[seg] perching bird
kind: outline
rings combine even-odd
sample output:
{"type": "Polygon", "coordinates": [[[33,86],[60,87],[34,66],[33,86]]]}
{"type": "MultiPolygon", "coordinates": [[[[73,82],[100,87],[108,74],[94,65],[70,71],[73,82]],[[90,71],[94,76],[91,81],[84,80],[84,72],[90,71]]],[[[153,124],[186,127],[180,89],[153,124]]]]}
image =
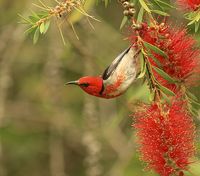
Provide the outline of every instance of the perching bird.
{"type": "Polygon", "coordinates": [[[136,76],[138,72],[138,59],[140,51],[134,47],[132,46],[131,46],[120,54],[121,55],[117,56],[110,66],[108,66],[102,75],[103,76],[89,76],[81,77],[79,80],[75,81],[71,81],[65,84],[73,84],[77,85],[87,93],[94,96],[105,98],[107,98],[107,99],[116,97],[124,93],[130,86],[136,78],[136,76]]]}

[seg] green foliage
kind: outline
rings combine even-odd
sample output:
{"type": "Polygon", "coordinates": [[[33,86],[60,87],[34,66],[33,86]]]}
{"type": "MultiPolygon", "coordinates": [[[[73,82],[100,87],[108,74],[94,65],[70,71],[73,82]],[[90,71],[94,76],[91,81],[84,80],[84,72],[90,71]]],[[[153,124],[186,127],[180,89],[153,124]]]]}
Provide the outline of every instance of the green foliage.
{"type": "Polygon", "coordinates": [[[186,88],[186,95],[185,95],[188,102],[188,106],[189,110],[194,117],[197,117],[198,115],[198,109],[200,109],[200,104],[196,96],[188,90],[186,88]]]}
{"type": "Polygon", "coordinates": [[[141,51],[140,56],[140,66],[141,70],[140,68],[140,73],[138,77],[136,78],[143,78],[145,75],[147,71],[145,59],[143,54],[141,51]]]}
{"type": "Polygon", "coordinates": [[[177,83],[177,81],[175,80],[168,74],[163,70],[155,66],[153,66],[153,69],[161,76],[170,83],[177,83]]]}
{"type": "Polygon", "coordinates": [[[149,13],[151,13],[151,11],[145,1],[146,0],[139,0],[141,6],[149,13]]]}
{"type": "Polygon", "coordinates": [[[189,12],[185,14],[185,18],[190,21],[188,24],[189,25],[194,25],[195,27],[195,32],[197,32],[199,28],[200,18],[200,9],[199,9],[196,11],[189,12]]]}
{"type": "Polygon", "coordinates": [[[161,91],[163,93],[170,96],[175,96],[175,93],[167,88],[168,87],[163,86],[157,82],[157,85],[158,87],[161,91]]]}
{"type": "Polygon", "coordinates": [[[152,10],[152,12],[162,16],[171,16],[167,13],[159,10],[152,10]]]}
{"type": "Polygon", "coordinates": [[[90,18],[95,20],[98,21],[97,19],[90,15],[85,11],[84,6],[85,6],[87,10],[88,8],[92,7],[94,3],[92,0],[88,0],[86,4],[85,1],[78,0],[76,1],[71,0],[63,2],[56,1],[57,5],[54,6],[56,7],[50,7],[46,5],[40,0],[39,1],[40,5],[34,4],[37,8],[42,9],[42,11],[38,12],[31,11],[31,15],[27,16],[29,17],[27,18],[19,14],[20,18],[21,16],[22,22],[20,23],[26,24],[29,28],[24,32],[31,35],[33,35],[33,43],[36,44],[41,34],[45,35],[49,28],[52,17],[56,17],[57,22],[57,26],[62,39],[63,43],[66,44],[65,39],[63,33],[61,29],[61,26],[64,21],[68,23],[71,27],[73,31],[77,38],[78,40],[78,35],[77,35],[73,25],[73,22],[75,22],[83,16],[85,16],[88,20],[89,24],[93,29],[93,27],[89,19],[90,18]]]}
{"type": "Polygon", "coordinates": [[[154,52],[164,57],[165,58],[167,58],[168,57],[166,53],[159,48],[147,42],[143,42],[144,46],[149,50],[154,52]]]}
{"type": "Polygon", "coordinates": [[[170,15],[166,12],[173,8],[175,7],[172,5],[171,5],[170,1],[166,0],[168,1],[155,0],[149,1],[142,0],[139,0],[140,4],[146,11],[146,12],[151,13],[155,13],[162,16],[168,16],[170,15]]]}
{"type": "Polygon", "coordinates": [[[145,8],[141,7],[138,13],[137,22],[137,23],[141,23],[143,21],[144,9],[145,8]]]}
{"type": "Polygon", "coordinates": [[[146,75],[145,79],[146,78],[150,87],[151,93],[149,97],[150,102],[151,101],[154,101],[156,96],[160,96],[159,91],[161,94],[163,99],[164,99],[168,102],[170,102],[168,96],[175,96],[175,93],[159,83],[154,76],[153,69],[166,80],[170,82],[168,83],[177,83],[178,81],[174,79],[163,70],[162,69],[151,65],[151,63],[149,63],[148,57],[150,57],[161,65],[159,61],[153,56],[152,51],[166,58],[168,58],[167,57],[166,53],[155,46],[147,42],[143,41],[144,48],[141,49],[142,56],[140,62],[141,66],[140,75],[137,77],[140,78],[144,77],[144,75],[146,75]]]}

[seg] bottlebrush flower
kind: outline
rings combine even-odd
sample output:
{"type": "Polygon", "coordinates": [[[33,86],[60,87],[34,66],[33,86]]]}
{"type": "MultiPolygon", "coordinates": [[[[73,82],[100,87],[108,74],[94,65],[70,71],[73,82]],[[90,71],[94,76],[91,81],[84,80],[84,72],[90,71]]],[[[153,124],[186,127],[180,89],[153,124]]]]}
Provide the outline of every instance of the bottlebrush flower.
{"type": "Polygon", "coordinates": [[[182,9],[191,10],[197,10],[200,5],[200,0],[177,0],[178,6],[179,4],[182,9]]]}
{"type": "Polygon", "coordinates": [[[177,100],[173,102],[171,106],[167,105],[168,104],[164,105],[164,112],[160,109],[156,103],[149,105],[143,105],[140,110],[135,113],[136,121],[133,125],[137,129],[138,142],[140,145],[141,159],[147,163],[149,169],[153,169],[162,176],[179,175],[183,175],[183,171],[187,170],[187,166],[191,163],[190,158],[194,156],[195,150],[194,144],[195,130],[194,125],[191,117],[187,111],[185,106],[186,104],[184,101],[180,100],[176,97],[177,100]]]}
{"type": "MultiPolygon", "coordinates": [[[[181,28],[177,29],[168,25],[164,23],[162,23],[155,27],[148,27],[147,24],[143,24],[141,29],[138,32],[140,37],[145,41],[161,49],[167,54],[168,58],[164,58],[163,56],[159,55],[152,51],[151,52],[155,58],[159,61],[161,65],[159,65],[149,56],[148,58],[152,65],[156,66],[162,69],[173,78],[179,80],[183,81],[186,85],[190,85],[196,83],[199,78],[200,68],[200,50],[196,46],[197,42],[190,36],[186,34],[186,29],[181,28]]],[[[154,75],[159,82],[163,85],[173,90],[176,88],[175,84],[171,84],[154,71],[154,75]]],[[[130,40],[133,44],[137,43],[137,39],[134,31],[130,36],[130,40]]]]}

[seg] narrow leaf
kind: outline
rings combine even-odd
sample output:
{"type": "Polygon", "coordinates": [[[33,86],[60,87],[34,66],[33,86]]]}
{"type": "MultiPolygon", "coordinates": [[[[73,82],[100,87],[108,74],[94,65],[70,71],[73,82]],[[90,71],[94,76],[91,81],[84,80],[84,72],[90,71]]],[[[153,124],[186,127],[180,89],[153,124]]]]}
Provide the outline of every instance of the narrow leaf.
{"type": "Polygon", "coordinates": [[[175,93],[167,88],[159,84],[158,86],[161,91],[167,95],[174,96],[175,96],[175,93]]]}
{"type": "Polygon", "coordinates": [[[198,110],[197,110],[190,104],[188,104],[188,108],[190,112],[194,117],[198,117],[198,113],[199,114],[198,110]]]}
{"type": "Polygon", "coordinates": [[[41,23],[40,28],[40,33],[43,34],[45,29],[45,24],[43,23],[45,22],[41,23]]]}
{"type": "Polygon", "coordinates": [[[200,103],[198,101],[197,97],[196,97],[190,92],[186,92],[187,97],[189,101],[190,102],[198,106],[199,107],[200,107],[200,103]]]}
{"type": "Polygon", "coordinates": [[[38,26],[36,30],[37,31],[35,31],[33,39],[33,43],[36,44],[39,38],[39,33],[40,31],[38,26]]]}
{"type": "Polygon", "coordinates": [[[154,1],[151,3],[155,4],[153,5],[159,8],[163,11],[164,11],[164,9],[156,0],[152,0],[154,1]]]}
{"type": "Polygon", "coordinates": [[[161,68],[162,66],[162,65],[159,60],[155,57],[154,56],[153,54],[148,54],[148,55],[152,60],[153,58],[153,60],[156,64],[157,66],[161,68]]]}
{"type": "Polygon", "coordinates": [[[150,102],[154,100],[155,98],[155,93],[156,92],[152,91],[149,96],[149,100],[150,102]]]}
{"type": "Polygon", "coordinates": [[[196,22],[194,21],[196,20],[193,20],[191,21],[187,24],[188,26],[196,22]]]}
{"type": "Polygon", "coordinates": [[[36,18],[39,19],[41,18],[37,15],[39,14],[37,14],[33,11],[31,10],[32,15],[36,18]]]}
{"type": "Polygon", "coordinates": [[[30,34],[35,32],[37,27],[31,27],[27,29],[24,33],[26,34],[30,34]]]}
{"type": "Polygon", "coordinates": [[[187,97],[193,100],[198,101],[197,97],[193,94],[191,92],[187,91],[186,93],[187,97]]]}
{"type": "Polygon", "coordinates": [[[176,8],[170,4],[160,0],[154,0],[156,1],[161,5],[162,3],[162,8],[164,6],[170,8],[176,8]]]}
{"type": "Polygon", "coordinates": [[[59,32],[60,33],[63,44],[66,45],[66,44],[63,34],[62,30],[60,26],[58,26],[59,32]]]}
{"type": "Polygon", "coordinates": [[[192,103],[198,106],[199,107],[200,107],[200,103],[192,100],[191,103],[192,103]]]}
{"type": "Polygon", "coordinates": [[[163,70],[157,67],[153,66],[153,69],[166,80],[170,82],[171,83],[175,83],[178,81],[175,80],[168,74],[163,70]]]}
{"type": "Polygon", "coordinates": [[[198,31],[200,22],[195,22],[195,33],[198,31]]]}
{"type": "Polygon", "coordinates": [[[162,93],[162,96],[165,101],[169,104],[171,104],[171,101],[169,97],[164,93],[162,93]]]}
{"type": "Polygon", "coordinates": [[[120,28],[121,30],[123,27],[126,23],[128,19],[127,16],[124,16],[121,23],[120,28]]]}
{"type": "Polygon", "coordinates": [[[21,18],[28,24],[31,23],[29,24],[34,24],[31,20],[24,17],[20,14],[17,15],[21,18]]]}
{"type": "Polygon", "coordinates": [[[34,16],[30,16],[28,17],[32,23],[35,23],[39,21],[39,19],[34,16]]]}
{"type": "Polygon", "coordinates": [[[151,11],[144,0],[139,0],[140,3],[143,8],[149,13],[151,13],[151,11]]]}
{"type": "Polygon", "coordinates": [[[163,16],[171,16],[167,13],[159,10],[152,10],[152,12],[156,13],[163,16]]]}
{"type": "Polygon", "coordinates": [[[144,76],[146,72],[146,65],[143,54],[141,52],[140,56],[141,54],[140,59],[140,67],[141,67],[139,76],[137,76],[137,78],[141,78],[144,77],[144,76]]]}
{"type": "Polygon", "coordinates": [[[196,109],[192,108],[190,109],[189,109],[191,114],[195,117],[198,117],[199,113],[196,109]]]}
{"type": "Polygon", "coordinates": [[[48,31],[50,24],[50,20],[45,23],[44,34],[48,31]]]}
{"type": "Polygon", "coordinates": [[[168,57],[166,53],[157,47],[147,42],[143,42],[145,47],[149,49],[154,51],[156,53],[166,58],[168,57]]]}
{"type": "Polygon", "coordinates": [[[145,8],[141,7],[139,12],[138,15],[137,19],[137,23],[141,23],[143,20],[144,9],[145,8]]]}

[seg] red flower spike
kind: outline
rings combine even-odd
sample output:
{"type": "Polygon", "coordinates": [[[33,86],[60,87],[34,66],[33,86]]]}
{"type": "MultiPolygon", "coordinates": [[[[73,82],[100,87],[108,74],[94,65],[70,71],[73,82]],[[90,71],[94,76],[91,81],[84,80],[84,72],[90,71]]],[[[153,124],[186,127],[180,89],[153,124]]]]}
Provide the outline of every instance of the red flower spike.
{"type": "Polygon", "coordinates": [[[194,156],[195,150],[194,144],[195,130],[194,125],[190,116],[186,109],[186,103],[181,100],[175,100],[171,106],[165,104],[165,114],[164,116],[159,107],[155,104],[149,105],[143,105],[142,109],[135,113],[136,121],[133,125],[137,129],[138,142],[140,145],[141,159],[148,163],[148,168],[153,169],[162,176],[169,176],[173,174],[183,176],[183,170],[187,170],[187,167],[190,163],[190,158],[194,156]]]}
{"type": "Polygon", "coordinates": [[[197,10],[200,5],[200,0],[177,0],[178,5],[183,9],[186,10],[197,10]]]}
{"type": "MultiPolygon", "coordinates": [[[[141,38],[145,41],[154,45],[164,51],[168,55],[168,59],[164,58],[164,57],[152,52],[155,58],[157,58],[161,64],[163,70],[171,76],[172,78],[177,79],[183,81],[187,85],[196,84],[194,83],[198,82],[200,70],[199,71],[200,65],[200,50],[194,47],[197,42],[190,36],[186,34],[186,29],[175,29],[163,23],[160,24],[160,25],[154,28],[152,27],[148,27],[147,24],[143,24],[141,29],[138,31],[141,38]]],[[[171,84],[154,71],[154,74],[156,78],[162,85],[167,87],[174,91],[176,88],[176,84],[171,84]]],[[[135,38],[135,32],[130,36],[130,41],[134,44],[138,42],[135,38]]],[[[152,58],[148,58],[152,65],[159,67],[152,58]]]]}

